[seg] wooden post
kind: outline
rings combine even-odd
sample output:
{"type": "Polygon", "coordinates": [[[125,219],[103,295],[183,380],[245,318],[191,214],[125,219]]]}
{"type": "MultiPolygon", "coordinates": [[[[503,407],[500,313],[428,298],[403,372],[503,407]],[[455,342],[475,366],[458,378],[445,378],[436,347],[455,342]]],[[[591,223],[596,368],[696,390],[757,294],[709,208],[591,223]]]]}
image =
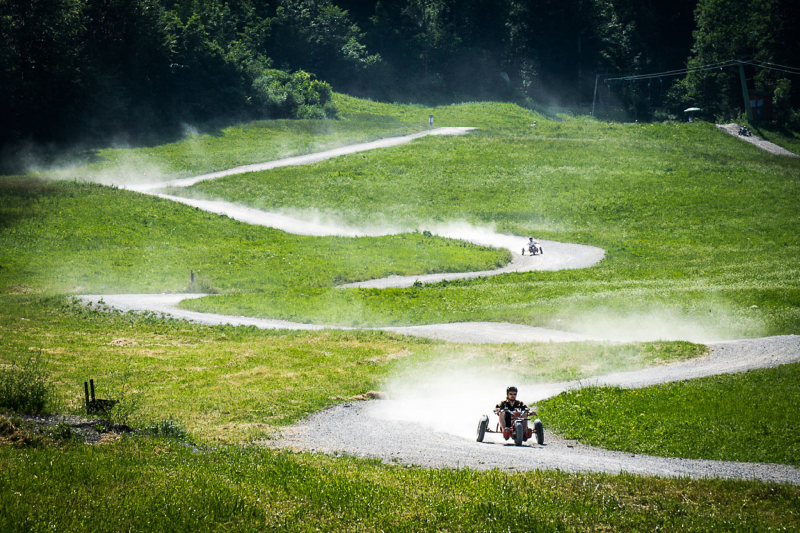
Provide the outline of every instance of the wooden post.
{"type": "Polygon", "coordinates": [[[91,398],[92,402],[96,401],[95,400],[95,390],[94,386],[93,379],[90,379],[91,398]]]}
{"type": "Polygon", "coordinates": [[[85,380],[84,384],[85,390],[85,395],[86,409],[88,415],[89,413],[90,398],[89,395],[89,387],[87,382],[85,380]]]}

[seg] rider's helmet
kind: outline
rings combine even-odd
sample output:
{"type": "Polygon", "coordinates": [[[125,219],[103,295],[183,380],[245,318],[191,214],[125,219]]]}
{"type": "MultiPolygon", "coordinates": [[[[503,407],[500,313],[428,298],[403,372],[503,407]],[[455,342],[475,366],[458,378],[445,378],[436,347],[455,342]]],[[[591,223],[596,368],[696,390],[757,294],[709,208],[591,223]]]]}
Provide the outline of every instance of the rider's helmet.
{"type": "Polygon", "coordinates": [[[510,387],[507,387],[506,392],[507,394],[510,392],[518,392],[518,391],[517,387],[513,386],[509,386],[510,387]]]}

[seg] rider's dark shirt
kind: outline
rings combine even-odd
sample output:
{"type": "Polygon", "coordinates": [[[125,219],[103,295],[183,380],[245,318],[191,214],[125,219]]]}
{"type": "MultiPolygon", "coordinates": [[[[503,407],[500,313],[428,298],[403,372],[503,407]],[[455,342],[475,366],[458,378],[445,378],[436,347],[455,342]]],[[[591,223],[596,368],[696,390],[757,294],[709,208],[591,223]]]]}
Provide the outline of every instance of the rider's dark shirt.
{"type": "Polygon", "coordinates": [[[496,405],[496,409],[504,409],[513,410],[517,409],[522,410],[528,410],[528,408],[521,400],[516,400],[513,406],[511,405],[510,401],[507,399],[496,405]]]}

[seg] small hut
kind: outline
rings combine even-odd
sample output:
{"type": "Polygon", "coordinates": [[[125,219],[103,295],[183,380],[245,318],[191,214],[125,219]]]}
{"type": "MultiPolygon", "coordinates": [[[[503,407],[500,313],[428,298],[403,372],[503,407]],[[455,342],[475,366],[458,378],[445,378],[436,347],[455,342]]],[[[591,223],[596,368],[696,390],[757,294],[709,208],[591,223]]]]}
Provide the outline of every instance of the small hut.
{"type": "Polygon", "coordinates": [[[772,97],[769,92],[756,90],[749,90],[749,103],[754,120],[771,121],[773,118],[772,101],[772,97]]]}

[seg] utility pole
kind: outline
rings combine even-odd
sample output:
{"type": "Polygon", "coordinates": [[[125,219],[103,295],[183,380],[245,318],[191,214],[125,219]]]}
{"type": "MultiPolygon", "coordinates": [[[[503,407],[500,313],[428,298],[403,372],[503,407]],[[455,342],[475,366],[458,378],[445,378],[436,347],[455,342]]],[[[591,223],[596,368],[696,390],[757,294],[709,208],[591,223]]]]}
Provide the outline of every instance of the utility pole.
{"type": "Polygon", "coordinates": [[[592,108],[591,116],[594,118],[595,114],[595,104],[597,96],[597,88],[599,79],[602,75],[597,74],[594,88],[594,92],[592,108]]]}
{"type": "Polygon", "coordinates": [[[754,120],[753,113],[750,103],[749,93],[742,60],[745,56],[737,56],[737,58],[744,101],[747,119],[751,124],[754,120]]]}

